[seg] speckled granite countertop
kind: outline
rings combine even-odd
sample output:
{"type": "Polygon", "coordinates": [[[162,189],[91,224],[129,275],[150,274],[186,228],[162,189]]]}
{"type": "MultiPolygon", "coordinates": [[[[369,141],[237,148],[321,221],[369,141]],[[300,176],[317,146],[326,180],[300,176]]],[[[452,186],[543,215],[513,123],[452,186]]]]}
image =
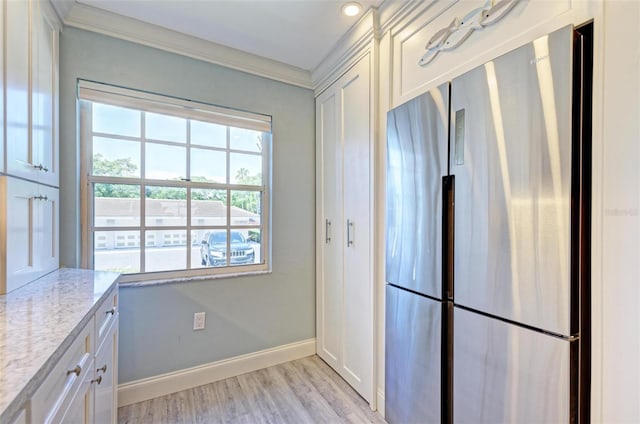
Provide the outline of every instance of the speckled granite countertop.
{"type": "Polygon", "coordinates": [[[115,273],[75,269],[61,269],[51,273],[8,294],[0,296],[0,423],[7,423],[21,406],[35,391],[94,313],[96,309],[116,282],[119,274],[115,273]]]}

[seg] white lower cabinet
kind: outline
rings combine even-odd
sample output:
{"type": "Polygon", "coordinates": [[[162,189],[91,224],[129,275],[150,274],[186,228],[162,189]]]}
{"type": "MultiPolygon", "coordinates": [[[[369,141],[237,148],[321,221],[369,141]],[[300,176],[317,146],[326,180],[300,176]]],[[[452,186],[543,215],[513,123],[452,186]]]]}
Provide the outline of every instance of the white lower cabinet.
{"type": "Polygon", "coordinates": [[[118,338],[118,317],[115,315],[115,319],[110,328],[103,343],[99,348],[95,357],[95,364],[94,407],[94,423],[101,424],[115,423],[117,418],[117,360],[118,338]]]}
{"type": "Polygon", "coordinates": [[[31,400],[31,424],[54,424],[58,423],[71,424],[115,424],[117,417],[117,357],[119,316],[117,308],[118,292],[116,287],[101,305],[37,390],[31,400]]]}
{"type": "Polygon", "coordinates": [[[59,189],[7,176],[1,176],[0,181],[0,226],[4,227],[0,233],[0,247],[7,254],[0,256],[0,294],[9,292],[26,284],[58,268],[59,260],[58,224],[59,202],[59,189]]]}

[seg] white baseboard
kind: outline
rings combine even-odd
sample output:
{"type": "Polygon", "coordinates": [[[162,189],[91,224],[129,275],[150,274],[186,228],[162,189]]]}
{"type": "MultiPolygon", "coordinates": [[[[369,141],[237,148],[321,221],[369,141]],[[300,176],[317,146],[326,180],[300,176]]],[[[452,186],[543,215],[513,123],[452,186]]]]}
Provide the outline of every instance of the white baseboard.
{"type": "Polygon", "coordinates": [[[124,406],[158,397],[243,374],[312,355],[316,354],[316,338],[306,340],[210,363],[203,365],[122,384],[118,386],[118,406],[124,406]]]}
{"type": "Polygon", "coordinates": [[[385,416],[385,393],[383,389],[379,388],[378,387],[377,394],[377,411],[382,417],[383,419],[385,416]]]}

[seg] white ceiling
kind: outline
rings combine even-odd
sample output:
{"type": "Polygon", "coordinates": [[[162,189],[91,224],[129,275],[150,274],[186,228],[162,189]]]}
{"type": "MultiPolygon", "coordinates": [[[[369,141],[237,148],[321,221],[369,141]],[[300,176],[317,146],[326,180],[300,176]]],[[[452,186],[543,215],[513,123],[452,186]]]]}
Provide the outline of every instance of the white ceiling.
{"type": "MultiPolygon", "coordinates": [[[[324,0],[74,0],[52,0],[59,10],[69,13],[76,3],[80,3],[213,42],[284,63],[308,71],[313,70],[330,51],[340,39],[363,14],[350,18],[341,14],[341,6],[348,1],[324,0]]],[[[356,0],[366,9],[380,5],[384,0],[356,0]]]]}

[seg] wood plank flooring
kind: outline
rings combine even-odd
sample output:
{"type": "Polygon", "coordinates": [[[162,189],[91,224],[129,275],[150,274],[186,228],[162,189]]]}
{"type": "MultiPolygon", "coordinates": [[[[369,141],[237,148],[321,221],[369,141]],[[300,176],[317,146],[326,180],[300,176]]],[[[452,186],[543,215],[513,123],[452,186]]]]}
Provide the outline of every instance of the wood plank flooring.
{"type": "Polygon", "coordinates": [[[371,423],[382,424],[386,422],[375,412],[371,411],[368,404],[332,369],[316,355],[161,397],[119,408],[118,421],[122,424],[147,423],[159,424],[200,423],[282,424],[349,423],[371,423]]]}

